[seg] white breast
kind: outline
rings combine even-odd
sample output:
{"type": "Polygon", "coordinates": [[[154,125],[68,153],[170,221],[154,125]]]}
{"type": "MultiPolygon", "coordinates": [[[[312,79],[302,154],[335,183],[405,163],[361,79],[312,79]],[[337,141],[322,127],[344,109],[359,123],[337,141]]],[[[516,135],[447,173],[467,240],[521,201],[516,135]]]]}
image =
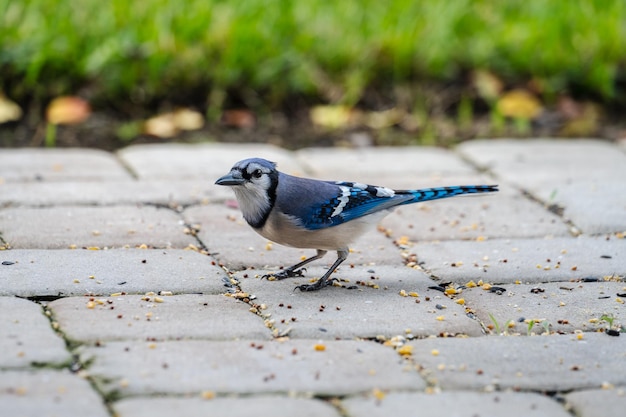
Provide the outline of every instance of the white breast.
{"type": "Polygon", "coordinates": [[[271,213],[264,227],[260,229],[255,229],[260,235],[274,242],[287,246],[299,248],[308,248],[326,250],[332,251],[348,249],[349,245],[379,222],[384,217],[390,212],[385,210],[371,215],[359,218],[339,225],[317,230],[308,230],[298,226],[295,219],[287,215],[275,211],[271,213]]]}

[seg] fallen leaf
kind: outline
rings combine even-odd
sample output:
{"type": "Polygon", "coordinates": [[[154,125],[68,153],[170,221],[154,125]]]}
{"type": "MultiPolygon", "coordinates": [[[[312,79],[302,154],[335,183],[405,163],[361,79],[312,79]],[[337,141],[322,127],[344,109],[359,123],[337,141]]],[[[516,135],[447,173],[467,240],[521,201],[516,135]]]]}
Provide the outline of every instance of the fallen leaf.
{"type": "Polygon", "coordinates": [[[46,112],[46,118],[49,123],[57,125],[60,124],[77,124],[82,122],[88,118],[91,112],[90,104],[85,100],[79,97],[73,96],[63,96],[53,99],[48,106],[46,112]]]}
{"type": "Polygon", "coordinates": [[[580,103],[580,112],[577,116],[567,120],[561,129],[559,134],[563,136],[575,137],[590,136],[595,135],[598,131],[601,115],[601,109],[596,105],[590,102],[580,103]]]}
{"type": "Polygon", "coordinates": [[[328,128],[344,128],[356,125],[361,115],[358,111],[346,106],[340,105],[319,105],[321,106],[316,106],[311,109],[310,114],[311,121],[316,125],[328,128]]]}
{"type": "Polygon", "coordinates": [[[174,119],[174,123],[176,127],[182,130],[196,130],[201,129],[204,125],[204,119],[203,115],[199,112],[191,109],[186,108],[182,108],[175,111],[173,115],[174,119]]]}
{"type": "Polygon", "coordinates": [[[256,123],[256,118],[254,114],[249,110],[245,109],[232,109],[230,110],[225,110],[222,114],[221,121],[223,125],[244,129],[250,129],[255,127],[256,123]]]}
{"type": "Polygon", "coordinates": [[[376,111],[368,112],[365,116],[365,124],[369,127],[373,129],[380,129],[393,126],[400,123],[404,118],[405,112],[397,108],[387,109],[389,110],[380,111],[376,111]]]}
{"type": "Polygon", "coordinates": [[[144,122],[143,131],[144,133],[149,135],[154,136],[161,138],[170,138],[175,136],[179,131],[175,123],[175,119],[172,113],[166,113],[150,118],[144,122]]]}
{"type": "Polygon", "coordinates": [[[6,97],[0,92],[0,124],[2,123],[19,120],[22,115],[22,111],[18,104],[17,104],[6,97]]]}
{"type": "Polygon", "coordinates": [[[520,89],[514,89],[504,94],[497,102],[497,110],[504,116],[514,118],[529,119],[533,119],[539,115],[542,109],[541,103],[533,94],[526,90],[520,89]]]}
{"type": "Polygon", "coordinates": [[[495,101],[500,95],[503,89],[503,82],[495,75],[489,71],[485,70],[476,70],[472,75],[472,83],[478,94],[482,98],[488,101],[495,101]]]}

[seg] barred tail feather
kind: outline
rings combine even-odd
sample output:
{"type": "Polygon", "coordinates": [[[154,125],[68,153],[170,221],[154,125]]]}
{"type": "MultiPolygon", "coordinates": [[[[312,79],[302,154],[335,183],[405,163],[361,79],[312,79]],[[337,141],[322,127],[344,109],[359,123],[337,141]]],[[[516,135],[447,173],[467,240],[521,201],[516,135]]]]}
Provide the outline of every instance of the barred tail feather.
{"type": "Polygon", "coordinates": [[[415,190],[409,190],[398,192],[401,193],[407,193],[413,195],[414,198],[402,204],[409,204],[433,200],[451,197],[466,194],[471,194],[493,192],[498,192],[498,185],[464,185],[460,186],[438,187],[415,190]]]}

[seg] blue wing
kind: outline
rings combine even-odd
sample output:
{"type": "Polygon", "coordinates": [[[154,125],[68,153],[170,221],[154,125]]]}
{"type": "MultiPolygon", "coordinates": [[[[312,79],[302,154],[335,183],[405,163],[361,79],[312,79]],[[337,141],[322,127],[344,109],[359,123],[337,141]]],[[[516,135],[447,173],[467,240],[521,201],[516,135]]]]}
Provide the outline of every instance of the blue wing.
{"type": "Polygon", "coordinates": [[[413,199],[411,194],[402,194],[390,189],[350,182],[331,183],[335,188],[335,193],[332,197],[311,206],[309,212],[302,220],[303,225],[308,229],[313,230],[333,226],[405,203],[413,199]]]}
{"type": "Polygon", "coordinates": [[[278,193],[280,210],[296,218],[301,225],[307,229],[314,230],[335,226],[379,211],[389,209],[396,206],[450,197],[462,194],[497,191],[497,186],[486,185],[472,186],[462,186],[427,188],[416,190],[394,190],[387,188],[352,182],[330,182],[292,177],[281,173],[278,193]]]}

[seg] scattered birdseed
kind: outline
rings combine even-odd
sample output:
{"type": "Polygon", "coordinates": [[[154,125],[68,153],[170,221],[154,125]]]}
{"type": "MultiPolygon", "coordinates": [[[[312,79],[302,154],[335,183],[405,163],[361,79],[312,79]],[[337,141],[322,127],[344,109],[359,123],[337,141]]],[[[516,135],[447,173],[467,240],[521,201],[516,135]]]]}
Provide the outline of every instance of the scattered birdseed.
{"type": "Polygon", "coordinates": [[[372,390],[372,394],[376,400],[381,401],[383,400],[386,394],[384,392],[377,388],[375,388],[372,390]]]}
{"type": "Polygon", "coordinates": [[[201,394],[201,398],[206,400],[210,400],[214,398],[215,398],[215,392],[213,391],[203,391],[201,394]]]}
{"type": "Polygon", "coordinates": [[[397,349],[397,351],[400,355],[404,356],[408,356],[412,355],[413,351],[413,346],[409,345],[403,345],[403,346],[397,349]]]}

